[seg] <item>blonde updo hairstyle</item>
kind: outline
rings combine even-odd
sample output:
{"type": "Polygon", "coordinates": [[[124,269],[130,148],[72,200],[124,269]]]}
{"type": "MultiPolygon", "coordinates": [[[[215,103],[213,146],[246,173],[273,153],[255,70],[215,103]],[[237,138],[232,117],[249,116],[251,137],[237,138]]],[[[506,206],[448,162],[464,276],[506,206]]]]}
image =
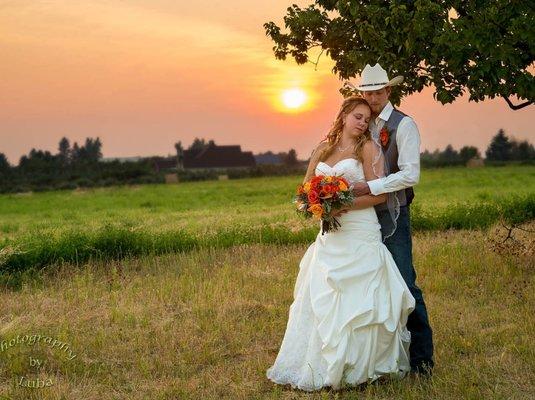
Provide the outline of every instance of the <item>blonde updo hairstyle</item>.
{"type": "MultiPolygon", "coordinates": [[[[364,98],[359,95],[352,95],[349,97],[345,98],[335,119],[330,130],[327,135],[322,141],[327,141],[328,145],[320,152],[318,160],[324,162],[332,153],[340,141],[344,125],[344,117],[354,110],[357,105],[365,105],[371,110],[368,102],[364,98]]],[[[371,140],[371,135],[368,128],[364,133],[357,138],[353,149],[353,153],[360,162],[363,162],[362,152],[364,144],[369,140],[371,140]]]]}

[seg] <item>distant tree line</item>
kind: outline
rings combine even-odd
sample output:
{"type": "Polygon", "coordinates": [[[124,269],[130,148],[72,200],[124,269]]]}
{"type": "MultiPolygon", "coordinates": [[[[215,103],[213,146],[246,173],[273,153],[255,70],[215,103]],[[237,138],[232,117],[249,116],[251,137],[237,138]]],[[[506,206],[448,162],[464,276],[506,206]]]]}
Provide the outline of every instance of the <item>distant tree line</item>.
{"type": "MultiPolygon", "coordinates": [[[[99,138],[87,138],[82,146],[75,141],[72,145],[65,136],[59,141],[57,154],[53,154],[49,151],[37,150],[33,147],[28,154],[21,157],[17,166],[11,166],[4,153],[0,153],[0,193],[12,193],[28,191],[39,191],[65,189],[75,189],[79,187],[97,187],[124,184],[161,183],[165,182],[164,173],[157,171],[154,166],[154,161],[165,157],[151,157],[143,158],[137,161],[122,161],[118,160],[102,161],[102,143],[99,138]]],[[[250,176],[266,176],[296,174],[300,167],[295,150],[291,148],[289,152],[281,152],[277,154],[283,165],[262,165],[253,167],[246,171],[238,171],[234,169],[216,169],[197,171],[188,171],[180,176],[180,180],[194,180],[217,179],[219,174],[225,174],[232,178],[240,178],[250,176]]],[[[208,146],[215,144],[213,140],[195,139],[188,149],[199,152],[208,146]]],[[[175,146],[182,146],[179,141],[175,146]]]]}
{"type": "Polygon", "coordinates": [[[453,148],[451,144],[448,144],[445,149],[441,151],[437,149],[433,152],[426,150],[421,154],[421,163],[422,167],[439,167],[459,165],[465,165],[470,160],[474,158],[480,158],[480,152],[475,146],[464,146],[458,151],[453,148]]]}
{"type": "MultiPolygon", "coordinates": [[[[120,184],[160,183],[165,181],[163,174],[154,169],[154,160],[162,157],[149,157],[136,161],[102,161],[102,144],[99,138],[87,138],[82,146],[75,142],[72,146],[67,138],[63,136],[58,145],[57,154],[32,148],[29,154],[21,157],[17,166],[11,166],[4,154],[0,152],[0,193],[62,189],[74,189],[79,187],[108,186],[120,184]]],[[[264,164],[246,169],[213,169],[198,171],[187,170],[180,176],[180,180],[194,180],[217,179],[220,174],[225,174],[232,178],[284,175],[301,173],[308,160],[298,161],[295,149],[291,149],[287,152],[273,153],[269,151],[258,155],[275,155],[281,162],[277,165],[264,164]]],[[[485,164],[496,165],[512,162],[535,163],[535,147],[526,140],[522,141],[507,137],[503,129],[496,133],[485,152],[485,164]]],[[[465,165],[470,160],[482,157],[475,146],[464,146],[458,152],[449,144],[444,150],[424,151],[421,155],[421,163],[423,168],[465,165]]],[[[188,150],[202,151],[208,145],[215,144],[213,140],[195,138],[188,150]]]]}
{"type": "Polygon", "coordinates": [[[7,192],[40,191],[56,189],[74,189],[78,187],[108,186],[124,183],[142,183],[163,182],[163,178],[154,173],[151,162],[147,160],[136,162],[102,162],[102,144],[99,138],[87,138],[82,146],[76,142],[71,146],[67,138],[63,136],[58,145],[58,151],[55,155],[48,151],[37,150],[32,148],[28,155],[23,155],[20,159],[18,165],[13,167],[9,164],[5,155],[0,152],[0,192],[7,192]]]}
{"type": "MultiPolygon", "coordinates": [[[[490,165],[496,165],[511,162],[524,162],[531,163],[535,162],[535,147],[526,140],[522,141],[507,137],[503,129],[500,129],[496,135],[491,140],[485,152],[485,164],[490,165]]],[[[481,158],[481,154],[477,148],[473,146],[464,146],[458,151],[454,149],[451,145],[447,145],[443,151],[436,149],[433,153],[426,150],[421,154],[421,163],[422,167],[440,167],[460,165],[466,165],[469,160],[481,158]]]]}
{"type": "Polygon", "coordinates": [[[486,159],[489,161],[526,161],[528,160],[533,161],[535,158],[535,147],[526,140],[522,141],[518,141],[514,139],[509,139],[505,134],[504,130],[500,129],[498,133],[494,137],[486,151],[486,159]]]}

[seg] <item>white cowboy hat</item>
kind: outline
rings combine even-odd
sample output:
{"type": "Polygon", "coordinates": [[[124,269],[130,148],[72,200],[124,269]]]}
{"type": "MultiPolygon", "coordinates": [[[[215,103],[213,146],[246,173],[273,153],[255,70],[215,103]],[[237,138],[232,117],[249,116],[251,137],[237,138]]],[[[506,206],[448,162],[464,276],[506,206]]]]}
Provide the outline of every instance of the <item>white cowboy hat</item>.
{"type": "Polygon", "coordinates": [[[367,63],[361,74],[361,79],[360,84],[356,88],[357,90],[364,91],[368,91],[377,90],[389,86],[393,86],[401,83],[404,79],[402,75],[397,76],[390,80],[389,79],[386,71],[377,63],[373,67],[368,64],[367,63]]]}

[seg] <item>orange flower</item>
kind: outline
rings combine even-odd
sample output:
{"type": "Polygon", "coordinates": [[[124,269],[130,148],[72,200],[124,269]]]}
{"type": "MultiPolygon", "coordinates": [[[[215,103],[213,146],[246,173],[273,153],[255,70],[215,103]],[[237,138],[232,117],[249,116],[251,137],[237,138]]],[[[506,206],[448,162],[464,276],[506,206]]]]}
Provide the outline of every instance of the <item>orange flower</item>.
{"type": "Polygon", "coordinates": [[[307,210],[311,212],[315,218],[316,218],[320,219],[323,213],[323,208],[321,204],[312,204],[307,210]]]}
{"type": "Polygon", "coordinates": [[[346,183],[344,184],[349,185],[348,181],[344,178],[345,177],[340,176],[338,178],[337,176],[337,180],[338,184],[340,182],[346,183]]]}
{"type": "Polygon", "coordinates": [[[329,198],[333,196],[333,192],[331,186],[332,185],[326,185],[322,187],[319,194],[320,198],[325,199],[325,198],[329,198]]]}

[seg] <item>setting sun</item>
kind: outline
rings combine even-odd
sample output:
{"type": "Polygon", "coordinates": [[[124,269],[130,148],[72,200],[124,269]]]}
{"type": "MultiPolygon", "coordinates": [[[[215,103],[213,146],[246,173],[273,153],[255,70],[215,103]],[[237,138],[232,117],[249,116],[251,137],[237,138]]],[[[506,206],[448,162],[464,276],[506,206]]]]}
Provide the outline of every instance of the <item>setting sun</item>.
{"type": "Polygon", "coordinates": [[[282,94],[282,101],[285,106],[290,109],[297,109],[303,106],[307,100],[306,93],[301,89],[296,88],[292,89],[285,90],[282,94]]]}

